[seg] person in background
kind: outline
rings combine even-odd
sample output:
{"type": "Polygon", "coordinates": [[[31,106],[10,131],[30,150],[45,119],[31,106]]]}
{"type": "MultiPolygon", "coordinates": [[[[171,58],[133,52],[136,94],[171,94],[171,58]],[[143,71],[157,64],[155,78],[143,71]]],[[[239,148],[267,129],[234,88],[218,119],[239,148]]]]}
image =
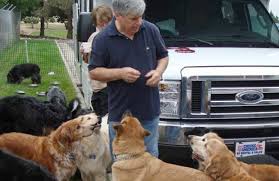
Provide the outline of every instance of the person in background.
{"type": "Polygon", "coordinates": [[[155,25],[142,19],[146,6],[144,0],[113,0],[112,6],[114,17],[111,23],[101,32],[96,37],[92,45],[92,55],[88,66],[91,78],[100,81],[107,82],[108,86],[108,117],[109,125],[110,147],[115,136],[115,131],[112,126],[121,121],[122,114],[128,110],[136,117],[140,120],[143,127],[149,131],[151,135],[145,138],[145,142],[146,150],[154,156],[158,158],[158,129],[160,109],[159,91],[158,86],[162,75],[168,64],[168,52],[158,29],[155,25]]]}
{"type": "MultiPolygon", "coordinates": [[[[106,25],[111,21],[112,17],[112,12],[111,8],[105,5],[101,5],[99,6],[98,6],[92,10],[92,21],[95,26],[96,24],[96,32],[92,33],[88,40],[88,42],[81,45],[81,50],[83,57],[84,62],[87,63],[89,58],[91,54],[91,51],[92,43],[96,35],[105,28],[106,25]]],[[[91,85],[93,92],[91,100],[91,104],[96,114],[100,117],[102,117],[106,115],[108,111],[108,102],[107,104],[108,99],[107,92],[107,88],[106,90],[107,84],[104,82],[95,80],[91,80],[91,85]]]]}
{"type": "Polygon", "coordinates": [[[101,30],[105,28],[108,23],[112,20],[112,15],[113,17],[112,11],[110,7],[105,5],[100,5],[95,8],[94,7],[91,14],[92,18],[92,22],[96,27],[96,31],[90,35],[87,42],[81,44],[81,48],[80,50],[82,54],[84,62],[87,63],[90,57],[92,47],[92,43],[95,37],[101,30]]]}

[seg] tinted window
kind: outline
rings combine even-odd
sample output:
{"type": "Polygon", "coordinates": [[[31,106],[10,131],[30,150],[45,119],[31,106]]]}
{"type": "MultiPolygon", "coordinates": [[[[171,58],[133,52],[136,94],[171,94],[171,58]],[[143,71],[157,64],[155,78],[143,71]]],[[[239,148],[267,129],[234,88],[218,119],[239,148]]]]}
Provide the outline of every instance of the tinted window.
{"type": "Polygon", "coordinates": [[[165,39],[168,46],[177,46],[181,45],[190,46],[224,46],[249,47],[253,46],[258,47],[274,47],[279,46],[279,32],[263,5],[258,0],[174,0],[147,0],[147,9],[144,17],[157,25],[165,39]]]}

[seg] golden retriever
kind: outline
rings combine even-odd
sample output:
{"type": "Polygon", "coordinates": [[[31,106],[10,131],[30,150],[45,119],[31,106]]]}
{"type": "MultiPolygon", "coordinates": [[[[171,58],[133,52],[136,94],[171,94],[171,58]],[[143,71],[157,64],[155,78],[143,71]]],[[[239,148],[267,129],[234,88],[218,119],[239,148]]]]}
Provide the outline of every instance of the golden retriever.
{"type": "MultiPolygon", "coordinates": [[[[98,122],[96,122],[97,126],[94,130],[93,134],[90,136],[86,137],[81,140],[79,149],[77,149],[76,159],[76,163],[79,170],[80,170],[81,176],[83,181],[105,181],[107,178],[107,169],[111,169],[110,168],[112,161],[111,155],[109,147],[109,140],[108,129],[106,121],[98,122]]],[[[107,120],[107,116],[103,118],[107,120]]]]}
{"type": "Polygon", "coordinates": [[[189,135],[187,139],[188,142],[192,149],[192,159],[194,159],[198,161],[199,165],[198,169],[202,171],[204,171],[205,167],[205,162],[204,162],[207,155],[206,149],[204,149],[204,146],[207,140],[213,139],[217,139],[222,142],[223,142],[222,138],[219,137],[216,133],[210,132],[206,134],[205,134],[202,136],[189,135]]]}
{"type": "Polygon", "coordinates": [[[14,154],[29,160],[32,160],[48,169],[56,178],[59,181],[65,180],[69,180],[71,176],[76,172],[76,166],[74,156],[75,150],[80,146],[79,142],[82,138],[90,136],[93,132],[95,128],[96,124],[97,117],[90,115],[85,115],[75,119],[65,122],[48,136],[35,136],[22,133],[9,133],[0,135],[0,149],[6,150],[14,154]]]}
{"type": "Polygon", "coordinates": [[[260,164],[247,164],[243,162],[237,161],[232,152],[229,151],[225,144],[224,143],[223,139],[216,134],[214,133],[208,133],[202,136],[196,136],[190,135],[188,139],[193,151],[192,157],[198,161],[199,163],[199,170],[204,171],[208,163],[209,156],[208,149],[206,146],[210,140],[218,140],[218,143],[214,143],[217,145],[215,149],[215,151],[218,147],[218,145],[224,145],[222,146],[224,152],[217,154],[214,162],[218,162],[222,158],[217,158],[229,153],[229,154],[233,156],[233,160],[238,162],[239,164],[238,165],[244,169],[248,174],[257,179],[261,181],[279,181],[279,167],[274,165],[260,164]]]}
{"type": "Polygon", "coordinates": [[[258,180],[248,174],[240,165],[240,164],[234,156],[234,155],[227,147],[223,142],[217,139],[210,139],[205,142],[204,147],[205,152],[204,163],[205,167],[204,172],[209,175],[213,178],[218,181],[224,181],[222,180],[231,181],[254,181],[258,180]]]}
{"type": "Polygon", "coordinates": [[[125,115],[120,124],[113,126],[116,131],[116,136],[113,142],[113,152],[115,156],[115,161],[112,166],[112,181],[162,181],[166,180],[179,181],[185,180],[190,181],[211,181],[212,179],[201,171],[194,169],[166,163],[152,156],[152,155],[145,151],[144,141],[144,137],[149,135],[150,133],[142,127],[138,119],[137,119],[131,115],[125,115]]]}

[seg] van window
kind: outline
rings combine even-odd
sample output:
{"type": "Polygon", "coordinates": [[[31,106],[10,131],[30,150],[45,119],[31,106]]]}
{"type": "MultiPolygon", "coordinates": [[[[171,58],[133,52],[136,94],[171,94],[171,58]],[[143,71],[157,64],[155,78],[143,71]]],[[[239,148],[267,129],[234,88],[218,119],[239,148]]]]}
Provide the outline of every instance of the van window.
{"type": "Polygon", "coordinates": [[[274,23],[263,5],[257,0],[178,0],[174,1],[166,0],[146,0],[147,6],[144,18],[154,23],[159,29],[166,42],[167,46],[201,46],[246,47],[279,47],[279,33],[274,23]],[[160,8],[158,8],[158,4],[160,4],[160,8]]]}
{"type": "MultiPolygon", "coordinates": [[[[252,4],[248,4],[248,10],[251,21],[251,31],[255,32],[267,37],[268,35],[268,31],[267,27],[268,27],[267,23],[262,15],[257,12],[255,8],[252,4]]],[[[271,23],[270,21],[269,25],[271,23]]]]}

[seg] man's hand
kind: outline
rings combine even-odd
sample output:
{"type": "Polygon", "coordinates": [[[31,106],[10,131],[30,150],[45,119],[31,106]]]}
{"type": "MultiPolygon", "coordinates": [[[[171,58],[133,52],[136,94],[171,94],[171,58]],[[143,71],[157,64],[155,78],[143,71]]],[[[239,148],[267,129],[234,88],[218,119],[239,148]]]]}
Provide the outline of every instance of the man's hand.
{"type": "Polygon", "coordinates": [[[152,87],[156,87],[158,86],[161,79],[161,73],[159,71],[155,70],[152,70],[146,74],[145,77],[148,78],[146,84],[148,86],[152,87]]]}
{"type": "Polygon", "coordinates": [[[123,80],[128,83],[133,83],[140,77],[141,73],[137,70],[130,67],[125,67],[121,69],[121,76],[122,80],[123,80]]]}

